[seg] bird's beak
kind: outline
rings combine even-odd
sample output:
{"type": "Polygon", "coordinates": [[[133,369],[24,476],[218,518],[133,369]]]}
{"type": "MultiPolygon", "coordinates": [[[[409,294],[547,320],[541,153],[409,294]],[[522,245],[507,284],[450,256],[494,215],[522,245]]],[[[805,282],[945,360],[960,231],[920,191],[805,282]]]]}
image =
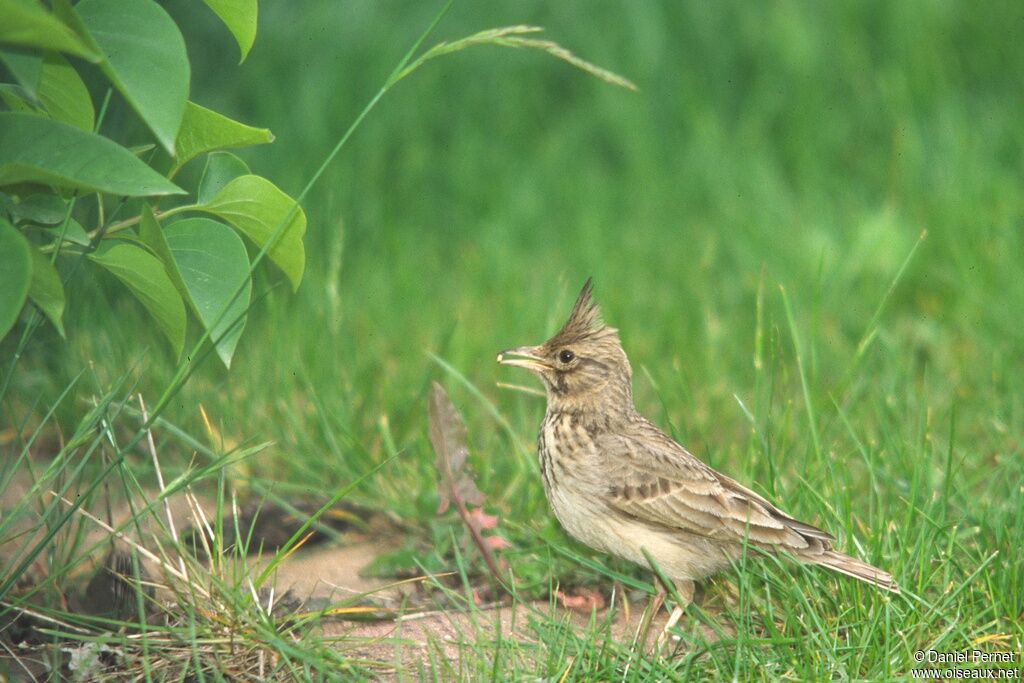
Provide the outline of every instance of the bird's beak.
{"type": "Polygon", "coordinates": [[[497,356],[497,362],[501,364],[523,368],[535,372],[542,372],[546,370],[550,370],[551,366],[539,355],[539,347],[523,346],[502,351],[497,356]]]}

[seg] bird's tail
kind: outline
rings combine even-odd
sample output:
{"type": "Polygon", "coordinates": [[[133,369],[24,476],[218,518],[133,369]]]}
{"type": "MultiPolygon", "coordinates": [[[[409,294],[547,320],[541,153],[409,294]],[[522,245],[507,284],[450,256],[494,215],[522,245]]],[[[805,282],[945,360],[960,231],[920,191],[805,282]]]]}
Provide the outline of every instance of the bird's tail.
{"type": "Polygon", "coordinates": [[[833,570],[898,594],[900,590],[898,585],[890,574],[876,567],[852,557],[830,549],[815,559],[815,563],[833,570]]]}

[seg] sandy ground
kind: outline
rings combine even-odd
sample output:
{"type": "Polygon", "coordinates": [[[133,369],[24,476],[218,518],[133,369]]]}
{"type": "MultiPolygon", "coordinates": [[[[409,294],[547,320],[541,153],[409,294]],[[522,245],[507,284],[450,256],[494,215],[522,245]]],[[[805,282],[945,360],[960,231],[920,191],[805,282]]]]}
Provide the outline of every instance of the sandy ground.
{"type": "MultiPolygon", "coordinates": [[[[479,650],[490,648],[499,640],[514,640],[525,658],[533,652],[540,636],[532,626],[535,622],[560,624],[579,633],[594,633],[594,624],[602,625],[596,632],[626,646],[644,641],[644,652],[651,652],[670,612],[664,606],[651,621],[644,640],[639,632],[648,600],[642,599],[632,602],[626,607],[620,599],[612,613],[609,609],[565,608],[560,601],[538,601],[513,607],[507,604],[482,605],[470,611],[432,608],[410,583],[395,588],[385,580],[361,577],[359,572],[381,552],[389,549],[387,544],[364,540],[348,545],[333,545],[307,551],[290,559],[277,573],[276,586],[316,605],[328,599],[332,604],[361,595],[374,604],[393,606],[397,613],[392,617],[361,621],[333,618],[326,619],[320,629],[323,635],[337,638],[339,645],[349,657],[369,663],[387,679],[418,678],[418,673],[425,668],[442,663],[455,678],[460,678],[462,653],[470,652],[470,661],[479,662],[479,650]],[[418,603],[418,607],[402,610],[402,604],[418,603]]],[[[712,641],[715,635],[703,625],[687,624],[684,617],[681,630],[699,629],[702,638],[712,641]]],[[[676,646],[670,643],[665,649],[676,652],[676,646]]]]}
{"type": "MultiPolygon", "coordinates": [[[[341,603],[371,605],[382,609],[370,619],[354,621],[334,616],[326,618],[319,627],[323,635],[335,638],[348,657],[368,663],[386,679],[414,677],[427,666],[443,664],[455,679],[463,672],[459,660],[463,651],[474,653],[469,661],[480,662],[480,648],[491,648],[496,641],[514,640],[525,658],[530,655],[540,636],[533,623],[557,623],[584,633],[593,620],[607,625],[607,633],[617,642],[627,645],[636,642],[646,600],[625,607],[620,599],[610,619],[607,609],[566,609],[557,601],[516,605],[482,605],[470,611],[443,609],[412,582],[396,586],[391,581],[361,576],[362,571],[375,557],[396,547],[398,536],[365,530],[343,534],[341,539],[299,549],[279,567],[272,582],[277,599],[303,602],[307,611],[341,603]]],[[[70,574],[79,582],[79,593],[110,548],[110,534],[97,525],[82,518],[87,530],[85,547],[96,546],[91,558],[70,574]]],[[[196,504],[210,515],[211,501],[189,501],[178,495],[170,503],[178,531],[196,525],[196,504]]],[[[0,495],[0,512],[8,510],[26,495],[30,483],[22,479],[14,481],[0,495]]],[[[40,531],[32,532],[30,517],[20,524],[27,533],[0,545],[0,560],[6,560],[28,537],[39,538],[40,531]]],[[[669,614],[662,608],[649,629],[645,651],[649,651],[669,614]]],[[[143,538],[160,527],[154,519],[140,529],[143,538]]],[[[114,524],[128,517],[128,508],[113,511],[114,524]]],[[[41,571],[45,564],[40,558],[25,574],[41,571]]],[[[257,557],[248,559],[257,568],[267,561],[257,557]]],[[[160,574],[151,561],[145,562],[154,577],[160,574]]],[[[134,529],[129,536],[136,539],[140,531],[134,529]]],[[[710,632],[702,630],[704,637],[711,638],[710,632]]]]}

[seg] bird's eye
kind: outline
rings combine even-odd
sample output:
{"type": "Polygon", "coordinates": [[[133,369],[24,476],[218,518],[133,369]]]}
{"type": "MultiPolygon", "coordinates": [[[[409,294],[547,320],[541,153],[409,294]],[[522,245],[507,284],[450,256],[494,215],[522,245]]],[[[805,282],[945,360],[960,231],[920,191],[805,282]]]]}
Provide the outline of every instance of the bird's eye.
{"type": "Polygon", "coordinates": [[[571,350],[567,349],[563,349],[559,354],[559,359],[561,363],[566,364],[570,363],[576,358],[575,354],[571,350]]]}

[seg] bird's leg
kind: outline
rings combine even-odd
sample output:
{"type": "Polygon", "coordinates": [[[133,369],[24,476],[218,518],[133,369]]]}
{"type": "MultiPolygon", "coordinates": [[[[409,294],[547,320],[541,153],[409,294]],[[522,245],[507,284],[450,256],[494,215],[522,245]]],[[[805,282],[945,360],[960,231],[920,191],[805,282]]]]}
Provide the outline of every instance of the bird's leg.
{"type": "Polygon", "coordinates": [[[678,622],[681,617],[686,606],[692,602],[695,588],[693,580],[676,580],[674,583],[680,601],[674,607],[658,639],[657,644],[658,649],[661,649],[670,636],[670,631],[678,622]]]}

